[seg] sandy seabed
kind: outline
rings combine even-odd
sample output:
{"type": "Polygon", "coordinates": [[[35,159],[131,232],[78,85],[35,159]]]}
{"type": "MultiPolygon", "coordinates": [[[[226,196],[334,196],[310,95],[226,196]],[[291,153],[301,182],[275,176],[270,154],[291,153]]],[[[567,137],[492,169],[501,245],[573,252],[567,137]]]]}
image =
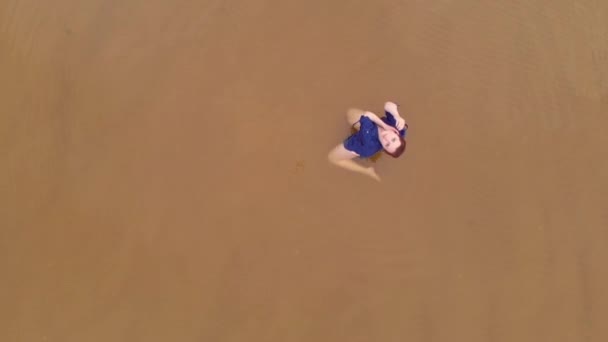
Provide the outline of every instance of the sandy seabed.
{"type": "Polygon", "coordinates": [[[209,341],[331,341],[602,342],[608,340],[608,17],[607,1],[490,1],[408,0],[282,1],[0,0],[0,341],[209,341]],[[351,105],[380,113],[385,100],[397,101],[410,125],[407,154],[398,160],[382,157],[375,164],[383,183],[328,166],[325,154],[349,133],[343,114],[351,105]]]}

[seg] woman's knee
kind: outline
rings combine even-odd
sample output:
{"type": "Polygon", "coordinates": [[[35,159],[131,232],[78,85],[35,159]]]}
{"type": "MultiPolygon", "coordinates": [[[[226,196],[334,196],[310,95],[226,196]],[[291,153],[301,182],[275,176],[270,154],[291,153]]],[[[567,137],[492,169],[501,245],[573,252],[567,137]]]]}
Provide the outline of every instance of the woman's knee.
{"type": "Polygon", "coordinates": [[[361,116],[364,112],[363,110],[355,108],[351,108],[347,110],[346,117],[348,122],[352,124],[353,124],[359,120],[361,116]]]}
{"type": "Polygon", "coordinates": [[[342,160],[354,159],[358,155],[346,149],[343,144],[340,144],[330,151],[327,156],[329,162],[334,163],[334,164],[339,162],[342,160]]]}

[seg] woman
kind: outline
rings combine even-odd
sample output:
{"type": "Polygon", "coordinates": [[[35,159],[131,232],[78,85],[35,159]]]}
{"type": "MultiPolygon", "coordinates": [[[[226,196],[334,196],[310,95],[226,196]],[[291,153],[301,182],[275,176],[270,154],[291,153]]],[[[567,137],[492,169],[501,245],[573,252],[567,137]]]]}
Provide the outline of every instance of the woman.
{"type": "Polygon", "coordinates": [[[383,150],[388,154],[395,158],[399,157],[405,150],[406,144],[405,137],[408,127],[404,119],[400,116],[395,103],[391,102],[386,102],[384,107],[386,116],[381,119],[372,112],[355,109],[350,109],[347,113],[347,120],[357,131],[336,147],[329,153],[328,158],[330,162],[351,171],[357,172],[371,177],[380,182],[380,178],[375,171],[373,167],[363,167],[352,160],[356,157],[368,158],[383,150]]]}

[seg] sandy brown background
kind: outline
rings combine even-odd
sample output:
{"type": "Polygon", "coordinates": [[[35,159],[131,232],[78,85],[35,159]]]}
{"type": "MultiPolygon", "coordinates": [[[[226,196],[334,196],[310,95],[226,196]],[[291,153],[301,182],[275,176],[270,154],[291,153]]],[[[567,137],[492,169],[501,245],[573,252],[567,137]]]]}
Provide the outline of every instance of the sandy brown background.
{"type": "Polygon", "coordinates": [[[608,2],[599,0],[566,1],[388,0],[373,1],[185,0],[2,0],[0,12],[0,341],[332,341],[608,341],[608,2]],[[396,100],[410,124],[407,155],[399,161],[384,157],[375,164],[384,180],[380,183],[328,166],[325,153],[349,133],[343,115],[350,105],[380,112],[385,100],[396,100]]]}

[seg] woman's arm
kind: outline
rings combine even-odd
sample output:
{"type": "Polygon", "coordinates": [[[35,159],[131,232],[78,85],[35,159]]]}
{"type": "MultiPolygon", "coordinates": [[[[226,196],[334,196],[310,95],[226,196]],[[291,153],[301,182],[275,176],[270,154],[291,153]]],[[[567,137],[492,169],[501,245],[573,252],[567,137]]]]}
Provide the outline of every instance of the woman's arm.
{"type": "MultiPolygon", "coordinates": [[[[356,109],[352,108],[347,111],[347,120],[349,124],[354,125],[358,124],[361,119],[362,116],[365,116],[371,119],[375,124],[381,123],[383,124],[382,120],[375,114],[373,112],[360,110],[361,109],[356,109]]],[[[358,126],[354,128],[360,128],[358,126]]]]}
{"type": "Polygon", "coordinates": [[[380,178],[375,171],[373,167],[364,167],[355,162],[352,158],[358,157],[358,155],[346,149],[342,143],[331,150],[328,156],[328,160],[333,164],[348,170],[351,171],[366,175],[380,182],[380,178]]]}
{"type": "Polygon", "coordinates": [[[393,102],[386,102],[384,107],[385,111],[393,116],[395,120],[395,127],[400,131],[406,128],[407,124],[405,121],[405,119],[400,116],[398,109],[398,105],[393,102]]]}
{"type": "Polygon", "coordinates": [[[369,111],[365,111],[358,109],[352,109],[347,110],[347,120],[355,129],[359,130],[360,126],[359,122],[362,116],[366,116],[376,125],[389,130],[393,129],[392,126],[388,125],[383,121],[374,113],[369,111]]]}
{"type": "Polygon", "coordinates": [[[394,127],[387,124],[375,114],[371,112],[366,112],[365,111],[364,116],[369,117],[372,122],[378,126],[383,128],[386,130],[390,130],[395,132],[399,134],[398,130],[394,127]]]}
{"type": "Polygon", "coordinates": [[[380,119],[376,114],[372,112],[367,111],[362,115],[368,117],[372,122],[379,126],[384,128],[388,128],[389,126],[380,119]]]}

